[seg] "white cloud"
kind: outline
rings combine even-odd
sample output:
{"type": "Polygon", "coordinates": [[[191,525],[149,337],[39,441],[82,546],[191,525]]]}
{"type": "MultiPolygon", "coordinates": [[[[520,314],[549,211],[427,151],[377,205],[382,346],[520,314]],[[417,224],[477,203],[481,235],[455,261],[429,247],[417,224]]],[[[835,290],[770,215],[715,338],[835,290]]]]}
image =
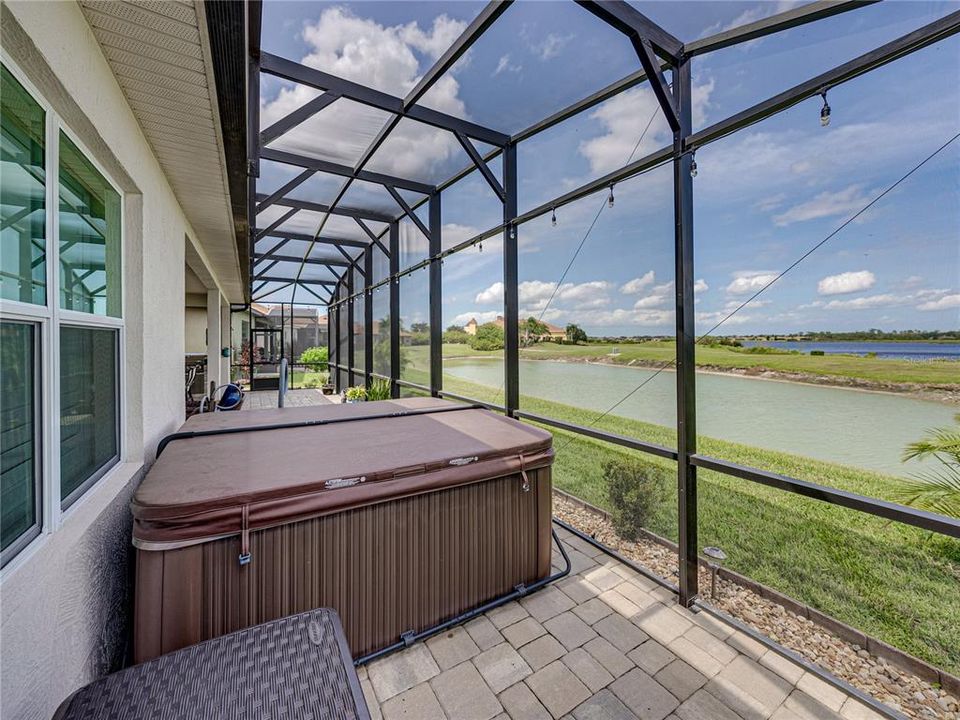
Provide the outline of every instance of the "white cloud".
{"type": "Polygon", "coordinates": [[[823,309],[834,310],[858,310],[901,305],[906,302],[905,298],[895,294],[886,293],[845,300],[833,300],[823,305],[823,309]]]}
{"type": "Polygon", "coordinates": [[[546,61],[559,55],[565,45],[573,39],[574,35],[561,35],[554,33],[550,33],[541,41],[530,45],[529,49],[542,60],[546,61]]]}
{"type": "Polygon", "coordinates": [[[479,304],[492,304],[496,303],[501,304],[503,303],[504,286],[502,282],[496,282],[476,295],[475,302],[479,304]]]}
{"type": "Polygon", "coordinates": [[[493,73],[493,77],[505,72],[517,73],[522,69],[522,65],[511,63],[511,57],[509,53],[503,55],[500,57],[496,68],[493,73]]]}
{"type": "Polygon", "coordinates": [[[621,294],[637,294],[655,281],[655,272],[651,270],[642,276],[637,278],[631,279],[620,287],[621,294]]]}
{"type": "Polygon", "coordinates": [[[841,215],[848,216],[862,209],[871,199],[864,191],[863,184],[853,184],[842,190],[822,192],[810,200],[796,205],[773,218],[775,224],[782,227],[798,222],[841,215]]]}
{"type": "Polygon", "coordinates": [[[777,276],[776,271],[754,271],[744,270],[733,273],[734,280],[725,288],[727,292],[733,294],[745,294],[759,291],[773,281],[777,276]]]}
{"type": "MultiPolygon", "coordinates": [[[[465,28],[465,23],[440,14],[430,26],[421,28],[416,22],[389,27],[355,15],[343,7],[335,6],[324,9],[317,21],[304,26],[302,34],[311,51],[301,60],[304,64],[401,97],[414,87],[420,76],[419,53],[431,59],[438,57],[465,28]]],[[[352,102],[338,100],[313,117],[291,130],[275,142],[286,150],[350,165],[355,162],[389,117],[387,113],[352,102]]],[[[405,176],[422,176],[443,163],[459,158],[461,151],[455,139],[447,133],[421,132],[422,128],[401,123],[371,162],[370,169],[405,176]]],[[[261,105],[261,119],[265,128],[318,95],[318,91],[303,85],[283,86],[274,99],[261,105]]],[[[466,117],[466,108],[459,96],[459,84],[453,73],[447,73],[425,96],[424,103],[435,109],[462,117],[466,117]]]]}
{"type": "Polygon", "coordinates": [[[709,288],[709,286],[704,279],[696,279],[694,285],[694,292],[699,293],[706,292],[709,288]]]}
{"type": "Polygon", "coordinates": [[[648,295],[637,300],[634,305],[634,309],[643,309],[660,307],[669,304],[673,298],[674,283],[672,281],[652,287],[648,295]]]}
{"type": "Polygon", "coordinates": [[[875,275],[869,270],[847,272],[825,277],[818,282],[818,294],[823,295],[832,295],[845,294],[863,291],[873,287],[876,281],[875,275]]]}
{"type": "MultiPolygon", "coordinates": [[[[638,87],[622,93],[604,103],[591,113],[590,118],[597,121],[603,129],[603,134],[580,143],[579,152],[588,159],[593,173],[604,173],[624,166],[642,135],[642,139],[633,156],[634,160],[672,142],[672,134],[653,92],[645,87],[638,87]],[[648,122],[650,126],[643,134],[648,122]]],[[[692,91],[694,126],[702,126],[713,85],[713,80],[707,83],[695,85],[692,91]]]]}
{"type": "Polygon", "coordinates": [[[956,308],[960,308],[960,294],[945,295],[939,299],[925,302],[917,306],[917,309],[923,311],[936,311],[956,308]]]}

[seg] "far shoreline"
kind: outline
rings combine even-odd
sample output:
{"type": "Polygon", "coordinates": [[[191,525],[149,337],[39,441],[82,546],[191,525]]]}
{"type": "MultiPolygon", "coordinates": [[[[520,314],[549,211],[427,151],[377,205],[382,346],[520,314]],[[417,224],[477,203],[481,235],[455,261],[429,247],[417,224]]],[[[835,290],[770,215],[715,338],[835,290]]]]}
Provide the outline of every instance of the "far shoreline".
{"type": "MultiPolygon", "coordinates": [[[[931,387],[915,383],[889,383],[851,377],[779,371],[761,367],[743,368],[734,368],[706,365],[696,365],[697,373],[738,377],[775,382],[837,388],[904,397],[950,405],[960,405],[960,384],[954,389],[931,387]]],[[[594,358],[521,358],[520,362],[551,362],[569,364],[585,364],[632,369],[674,371],[672,364],[664,367],[662,363],[651,363],[635,360],[628,363],[612,362],[594,358]]],[[[443,358],[450,361],[502,360],[502,356],[484,355],[463,355],[443,358]]]]}

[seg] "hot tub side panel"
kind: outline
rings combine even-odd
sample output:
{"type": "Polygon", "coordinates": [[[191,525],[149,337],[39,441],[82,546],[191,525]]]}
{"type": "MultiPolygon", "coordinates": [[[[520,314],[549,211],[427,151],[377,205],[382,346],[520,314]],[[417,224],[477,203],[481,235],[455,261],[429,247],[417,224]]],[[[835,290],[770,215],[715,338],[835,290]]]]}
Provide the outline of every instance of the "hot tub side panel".
{"type": "Polygon", "coordinates": [[[551,560],[551,471],[549,467],[527,472],[531,490],[524,492],[522,477],[514,475],[402,498],[257,531],[251,534],[252,562],[239,566],[240,538],[233,537],[184,548],[162,551],[138,550],[135,656],[139,662],[184,646],[273,619],[319,607],[334,607],[341,616],[353,656],[359,657],[396,642],[406,631],[420,632],[513,590],[519,583],[530,584],[549,575],[551,560]]]}

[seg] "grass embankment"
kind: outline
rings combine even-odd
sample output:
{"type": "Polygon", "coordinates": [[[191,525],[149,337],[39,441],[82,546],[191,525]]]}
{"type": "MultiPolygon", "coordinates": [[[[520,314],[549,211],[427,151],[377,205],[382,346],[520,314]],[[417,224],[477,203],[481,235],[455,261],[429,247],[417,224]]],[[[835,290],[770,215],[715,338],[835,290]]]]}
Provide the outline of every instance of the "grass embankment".
{"type": "MultiPolygon", "coordinates": [[[[957,675],[960,669],[960,542],[860,513],[708,471],[699,472],[699,545],[720,545],[729,555],[727,566],[957,675]]],[[[701,437],[698,446],[702,453],[886,500],[891,478],[858,469],[701,437]]],[[[635,457],[672,469],[676,463],[566,432],[553,430],[556,451],[554,485],[595,505],[610,509],[601,465],[609,459],[635,457]]],[[[612,432],[674,447],[674,430],[612,415],[597,425],[612,432]]],[[[584,425],[593,422],[594,412],[523,395],[520,407],[531,412],[584,425]]],[[[649,530],[676,541],[676,487],[669,483],[665,500],[648,523],[649,530]]],[[[486,401],[502,402],[502,391],[444,375],[444,387],[451,392],[486,401]]],[[[422,365],[413,365],[404,373],[405,379],[426,385],[428,376],[422,365]]]]}
{"type": "MultiPolygon", "coordinates": [[[[817,356],[784,350],[780,351],[751,352],[746,348],[699,345],[696,350],[696,362],[698,367],[721,370],[770,370],[776,372],[865,380],[881,384],[915,384],[931,386],[960,385],[960,364],[955,361],[915,361],[873,358],[854,355],[838,354],[817,356]]],[[[652,341],[643,343],[616,345],[610,344],[561,345],[551,343],[540,343],[522,350],[521,357],[527,359],[595,361],[622,364],[659,364],[672,360],[675,354],[674,343],[670,341],[652,341]],[[619,355],[609,356],[615,346],[619,355]]],[[[455,355],[460,355],[462,351],[452,350],[455,355]]],[[[444,354],[451,346],[445,345],[444,354]]]]}

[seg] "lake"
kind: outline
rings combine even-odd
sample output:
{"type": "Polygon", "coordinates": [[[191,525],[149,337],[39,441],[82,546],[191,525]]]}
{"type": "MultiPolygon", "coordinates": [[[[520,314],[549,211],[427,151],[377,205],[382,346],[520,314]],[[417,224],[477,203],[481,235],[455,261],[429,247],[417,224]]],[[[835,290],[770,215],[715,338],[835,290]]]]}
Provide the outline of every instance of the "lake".
{"type": "MultiPolygon", "coordinates": [[[[708,373],[697,373],[698,433],[715,438],[830,461],[895,475],[905,475],[917,469],[918,463],[900,463],[903,447],[921,437],[928,428],[952,425],[957,406],[898,395],[708,373]]],[[[653,370],[596,364],[543,361],[520,361],[520,393],[602,413],[650,377],[653,370]]],[[[617,408],[613,414],[667,426],[675,425],[675,374],[665,370],[617,408]]],[[[494,387],[502,387],[503,369],[502,360],[444,360],[444,372],[465,380],[494,387]]]]}
{"type": "Polygon", "coordinates": [[[827,354],[841,354],[864,355],[875,352],[878,358],[907,360],[952,359],[960,361],[960,343],[891,342],[854,342],[832,341],[828,342],[808,341],[742,341],[745,347],[765,346],[808,353],[812,350],[819,350],[827,354]]]}

